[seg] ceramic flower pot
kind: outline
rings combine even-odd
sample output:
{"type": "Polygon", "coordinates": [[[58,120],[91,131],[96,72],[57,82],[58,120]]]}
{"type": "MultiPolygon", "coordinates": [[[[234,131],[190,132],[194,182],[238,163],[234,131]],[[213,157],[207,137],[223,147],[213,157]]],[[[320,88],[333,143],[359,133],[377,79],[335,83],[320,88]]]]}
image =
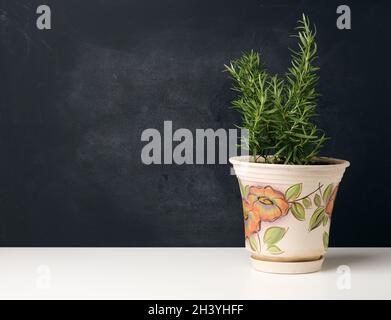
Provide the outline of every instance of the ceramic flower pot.
{"type": "Polygon", "coordinates": [[[339,184],[346,168],[350,165],[348,161],[328,158],[319,159],[319,164],[313,165],[280,165],[250,162],[249,156],[229,158],[239,182],[243,205],[246,248],[251,252],[251,260],[256,270],[274,273],[306,273],[320,271],[328,245],[330,226],[334,202],[337,194],[339,184]]]}

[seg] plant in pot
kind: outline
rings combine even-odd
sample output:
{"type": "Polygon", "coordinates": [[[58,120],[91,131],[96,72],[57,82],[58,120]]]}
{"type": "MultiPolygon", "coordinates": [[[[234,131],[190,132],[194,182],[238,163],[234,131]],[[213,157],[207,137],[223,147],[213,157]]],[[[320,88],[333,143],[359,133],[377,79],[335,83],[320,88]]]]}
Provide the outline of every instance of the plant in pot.
{"type": "Polygon", "coordinates": [[[330,225],[333,207],[340,181],[349,162],[332,158],[320,157],[319,153],[327,138],[314,122],[319,94],[316,90],[318,80],[317,71],[320,69],[313,64],[317,57],[316,33],[304,14],[297,28],[298,49],[292,52],[292,62],[284,78],[277,75],[269,75],[265,69],[259,54],[252,51],[224,66],[234,81],[233,89],[238,93],[237,98],[233,102],[233,107],[242,114],[242,127],[248,130],[248,135],[242,143],[248,148],[250,156],[243,156],[230,158],[239,182],[244,214],[246,247],[250,252],[253,265],[259,271],[278,273],[306,273],[320,270],[328,244],[330,225]]]}

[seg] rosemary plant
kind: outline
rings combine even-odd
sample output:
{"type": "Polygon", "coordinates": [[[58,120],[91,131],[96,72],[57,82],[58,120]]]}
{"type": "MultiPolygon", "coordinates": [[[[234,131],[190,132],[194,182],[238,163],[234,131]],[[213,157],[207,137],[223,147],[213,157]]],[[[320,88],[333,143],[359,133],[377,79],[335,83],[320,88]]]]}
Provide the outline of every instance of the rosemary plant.
{"type": "Polygon", "coordinates": [[[279,164],[310,164],[318,153],[326,140],[325,134],[312,122],[316,112],[317,102],[319,94],[315,91],[318,80],[317,71],[320,69],[312,64],[317,57],[317,46],[315,41],[316,29],[312,29],[308,18],[303,14],[297,28],[298,50],[292,50],[292,59],[291,64],[284,78],[277,75],[269,75],[266,70],[259,54],[254,52],[244,53],[242,57],[231,62],[229,66],[225,64],[225,69],[230,75],[234,81],[234,89],[239,95],[232,103],[234,108],[242,114],[242,127],[249,130],[249,136],[244,143],[249,150],[253,160],[257,162],[261,158],[268,163],[279,164]]]}

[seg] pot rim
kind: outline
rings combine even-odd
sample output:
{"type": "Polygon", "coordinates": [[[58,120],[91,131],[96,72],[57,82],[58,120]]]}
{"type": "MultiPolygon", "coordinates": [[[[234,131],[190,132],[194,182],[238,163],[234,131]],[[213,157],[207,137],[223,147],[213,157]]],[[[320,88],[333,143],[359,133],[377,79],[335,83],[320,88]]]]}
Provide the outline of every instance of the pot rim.
{"type": "Polygon", "coordinates": [[[261,168],[290,169],[296,168],[301,170],[310,169],[310,170],[317,169],[342,169],[346,168],[350,166],[350,162],[346,160],[329,157],[315,157],[315,159],[326,164],[315,164],[303,165],[281,164],[259,163],[250,162],[249,160],[251,156],[237,156],[229,158],[229,162],[234,165],[240,165],[257,168],[261,168]]]}

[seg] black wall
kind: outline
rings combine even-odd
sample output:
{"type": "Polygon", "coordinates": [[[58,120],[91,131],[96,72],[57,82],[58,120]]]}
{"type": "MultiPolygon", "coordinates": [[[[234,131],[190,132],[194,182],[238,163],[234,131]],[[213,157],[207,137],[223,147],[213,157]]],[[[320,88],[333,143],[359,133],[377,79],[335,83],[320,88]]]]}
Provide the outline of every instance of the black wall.
{"type": "Polygon", "coordinates": [[[230,81],[222,71],[224,63],[239,56],[243,50],[261,50],[270,71],[281,74],[289,65],[288,46],[294,46],[295,40],[289,36],[302,12],[308,14],[317,27],[321,71],[319,121],[332,140],[325,146],[323,154],[350,160],[352,164],[346,174],[336,203],[331,236],[332,246],[391,246],[390,226],[391,174],[390,155],[391,117],[390,48],[389,41],[391,6],[389,1],[375,1],[211,0],[207,1],[179,0],[154,1],[150,0],[74,0],[41,1],[0,0],[0,246],[243,246],[242,212],[236,178],[229,175],[229,165],[181,166],[145,166],[140,161],[142,131],[147,128],[163,129],[163,120],[172,120],[175,128],[232,128],[240,117],[228,107],[233,96],[230,81]],[[53,12],[53,30],[39,32],[35,26],[37,4],[49,4],[53,12]],[[336,28],[336,7],[347,3],[352,9],[352,31],[341,31],[336,28]]]}

